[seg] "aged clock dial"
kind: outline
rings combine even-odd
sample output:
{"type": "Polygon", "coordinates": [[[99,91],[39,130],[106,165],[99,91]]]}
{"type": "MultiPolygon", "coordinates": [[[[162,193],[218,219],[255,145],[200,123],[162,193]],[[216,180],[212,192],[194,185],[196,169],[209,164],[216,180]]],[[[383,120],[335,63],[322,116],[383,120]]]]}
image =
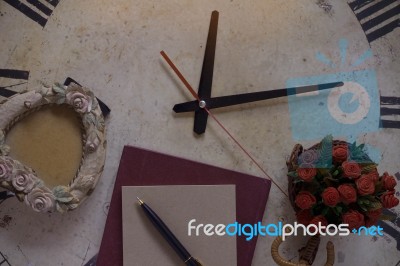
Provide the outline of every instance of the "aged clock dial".
{"type": "Polygon", "coordinates": [[[180,72],[164,52],[160,52],[168,63],[182,80],[196,100],[175,105],[173,109],[176,113],[186,112],[191,111],[195,111],[194,126],[194,133],[201,134],[205,132],[208,114],[210,109],[223,107],[247,103],[269,99],[282,97],[290,95],[305,93],[342,86],[343,86],[343,82],[338,82],[318,84],[273,90],[247,93],[211,98],[211,94],[213,73],[215,53],[218,19],[219,12],[213,10],[211,17],[210,25],[203,62],[198,93],[195,93],[191,87],[184,78],[180,72]]]}
{"type": "MultiPolygon", "coordinates": [[[[0,243],[0,262],[3,255],[11,265],[82,265],[97,253],[106,217],[107,208],[123,145],[129,144],[259,176],[259,170],[225,135],[214,122],[209,119],[206,134],[199,137],[187,133],[194,127],[192,114],[176,114],[170,109],[176,103],[194,100],[164,63],[158,52],[164,49],[195,89],[199,83],[211,12],[219,10],[218,34],[212,83],[212,97],[218,97],[287,87],[295,82],[296,86],[313,84],[306,81],[329,80],[330,75],[370,70],[374,72],[383,110],[380,114],[384,128],[359,134],[358,138],[369,143],[384,155],[379,167],[393,173],[398,172],[398,147],[400,143],[397,113],[400,81],[397,74],[400,66],[399,57],[398,1],[268,1],[241,2],[237,1],[209,1],[170,3],[163,1],[86,1],[2,0],[0,4],[0,84],[2,97],[10,92],[34,88],[42,83],[62,82],[68,77],[93,90],[96,96],[113,110],[108,123],[108,152],[104,173],[92,196],[75,211],[62,216],[56,214],[38,215],[28,212],[24,206],[12,198],[0,203],[1,238],[0,243]],[[347,40],[346,57],[341,52],[341,39],[347,40]],[[370,56],[357,61],[370,48],[370,56]]],[[[298,106],[286,98],[263,101],[212,110],[214,114],[259,162],[262,167],[285,189],[286,185],[285,157],[289,155],[294,144],[300,142],[305,146],[323,138],[317,134],[311,139],[306,140],[293,133],[305,126],[322,124],[324,120],[334,122],[334,118],[326,117],[303,116],[301,125],[292,123],[292,107],[298,106]]],[[[384,237],[375,239],[350,237],[345,239],[332,239],[336,246],[338,262],[347,265],[378,263],[384,261],[389,265],[395,265],[400,259],[393,236],[388,234],[384,237]],[[363,244],[365,249],[354,248],[354,242],[363,244]]],[[[289,201],[273,186],[268,203],[264,222],[275,222],[281,218],[290,222],[294,220],[289,201]]],[[[262,237],[258,240],[253,265],[268,265],[273,264],[268,252],[273,238],[262,237]]],[[[360,106],[346,93],[338,102],[340,109],[348,113],[360,106]]],[[[297,256],[298,243],[286,243],[289,256],[297,256]]],[[[396,232],[400,231],[395,224],[388,224],[396,232]]],[[[336,127],[327,126],[332,132],[336,127]]],[[[320,113],[329,114],[329,110],[320,113]]]]}

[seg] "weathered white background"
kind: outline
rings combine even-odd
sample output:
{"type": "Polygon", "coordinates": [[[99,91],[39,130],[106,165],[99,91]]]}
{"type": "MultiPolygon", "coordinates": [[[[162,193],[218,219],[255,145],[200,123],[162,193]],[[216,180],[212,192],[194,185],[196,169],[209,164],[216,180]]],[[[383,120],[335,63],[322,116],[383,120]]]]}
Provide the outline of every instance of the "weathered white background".
{"type": "MultiPolygon", "coordinates": [[[[0,229],[0,252],[7,256],[11,265],[82,265],[98,252],[114,182],[123,146],[129,144],[259,176],[263,175],[213,121],[209,120],[206,134],[197,138],[192,132],[193,114],[176,115],[171,111],[174,104],[192,99],[162,60],[159,52],[164,49],[194,87],[198,85],[211,12],[217,9],[220,13],[213,88],[213,96],[217,96],[284,87],[287,78],[333,73],[339,69],[331,69],[315,59],[316,51],[324,53],[336,63],[340,61],[338,39],[345,38],[349,41],[348,62],[353,61],[370,47],[357,20],[345,1],[325,1],[333,5],[331,11],[327,12],[313,0],[264,1],[260,0],[248,1],[229,0],[219,1],[139,1],[135,0],[95,1],[61,0],[44,29],[4,2],[0,0],[0,68],[30,70],[29,88],[35,88],[41,80],[48,83],[61,82],[68,76],[88,87],[113,110],[108,120],[108,152],[104,173],[93,195],[76,211],[64,214],[37,214],[13,198],[0,205],[0,218],[8,215],[13,218],[9,225],[0,229]]],[[[287,99],[279,99],[214,111],[225,125],[259,161],[264,168],[282,187],[287,188],[285,160],[296,141],[292,139],[287,99]]],[[[387,236],[378,238],[349,236],[345,238],[331,238],[335,245],[337,265],[395,265],[400,259],[400,253],[393,238],[387,236]]],[[[375,67],[381,95],[400,96],[399,29],[385,37],[371,44],[374,56],[359,68],[375,67]]],[[[400,170],[398,149],[400,145],[399,130],[385,129],[375,133],[364,134],[361,138],[384,152],[380,169],[394,173],[400,170]]],[[[264,222],[277,222],[280,218],[292,223],[294,215],[287,199],[273,185],[266,209],[264,222]]],[[[258,240],[253,265],[274,265],[269,251],[273,237],[263,237],[258,240]]],[[[283,245],[282,254],[288,258],[296,260],[297,250],[306,239],[299,237],[294,241],[283,245]]],[[[323,238],[316,264],[320,265],[326,256],[323,238]]],[[[8,80],[2,79],[1,85],[7,85],[8,80]]],[[[348,67],[340,70],[352,70],[348,67]]]]}

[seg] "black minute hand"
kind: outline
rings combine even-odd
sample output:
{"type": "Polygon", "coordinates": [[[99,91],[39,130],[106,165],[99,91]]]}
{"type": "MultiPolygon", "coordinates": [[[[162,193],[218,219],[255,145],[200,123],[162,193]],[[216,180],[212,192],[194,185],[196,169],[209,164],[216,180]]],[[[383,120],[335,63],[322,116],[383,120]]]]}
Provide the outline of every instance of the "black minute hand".
{"type": "MultiPolygon", "coordinates": [[[[217,108],[241,104],[270,99],[275,98],[284,97],[290,95],[305,93],[314,91],[323,90],[343,86],[343,82],[334,82],[332,83],[327,83],[323,84],[280,89],[275,90],[246,93],[234,95],[215,97],[207,99],[203,99],[206,103],[207,109],[217,108]]],[[[193,101],[177,104],[172,109],[177,113],[195,111],[200,109],[199,104],[197,100],[193,101]]]]}

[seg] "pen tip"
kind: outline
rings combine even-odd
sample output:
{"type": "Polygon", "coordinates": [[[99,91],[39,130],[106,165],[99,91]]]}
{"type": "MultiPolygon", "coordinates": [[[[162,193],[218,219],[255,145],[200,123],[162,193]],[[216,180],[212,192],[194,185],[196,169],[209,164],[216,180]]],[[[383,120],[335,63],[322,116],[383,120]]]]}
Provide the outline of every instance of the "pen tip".
{"type": "Polygon", "coordinates": [[[144,203],[138,196],[137,199],[140,205],[142,205],[144,203]]]}

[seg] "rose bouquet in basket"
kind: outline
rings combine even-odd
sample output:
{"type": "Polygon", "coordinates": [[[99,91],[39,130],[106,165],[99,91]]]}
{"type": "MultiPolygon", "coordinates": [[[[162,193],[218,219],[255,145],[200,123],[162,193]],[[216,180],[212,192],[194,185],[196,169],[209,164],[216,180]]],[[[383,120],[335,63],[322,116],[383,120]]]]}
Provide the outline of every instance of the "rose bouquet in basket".
{"type": "Polygon", "coordinates": [[[378,220],[387,218],[382,213],[383,209],[393,208],[399,204],[399,200],[395,195],[396,179],[385,171],[381,176],[377,170],[377,164],[372,161],[364,149],[364,144],[357,146],[356,143],[350,144],[344,141],[332,140],[332,136],[327,136],[319,143],[306,150],[299,144],[296,145],[288,162],[289,193],[291,202],[296,214],[298,222],[306,225],[313,224],[317,225],[320,221],[322,225],[335,224],[349,224],[349,229],[356,229],[362,226],[368,227],[376,224],[378,220]]]}

